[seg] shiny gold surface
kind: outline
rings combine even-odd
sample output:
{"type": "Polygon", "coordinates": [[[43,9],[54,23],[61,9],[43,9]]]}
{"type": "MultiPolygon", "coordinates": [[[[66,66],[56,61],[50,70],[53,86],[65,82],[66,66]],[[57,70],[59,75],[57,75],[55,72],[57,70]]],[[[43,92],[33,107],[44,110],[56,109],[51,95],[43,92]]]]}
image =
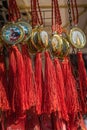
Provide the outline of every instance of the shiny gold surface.
{"type": "Polygon", "coordinates": [[[75,27],[71,29],[70,32],[70,42],[72,45],[74,47],[78,49],[79,49],[83,48],[86,44],[86,37],[84,33],[80,28],[76,27],[75,27]]]}
{"type": "Polygon", "coordinates": [[[32,32],[32,28],[30,24],[24,21],[18,21],[17,24],[22,27],[23,31],[24,29],[25,36],[23,41],[25,42],[28,41],[29,37],[30,39],[30,35],[32,32]],[[27,30],[27,35],[26,32],[26,28],[27,30]]]}
{"type": "Polygon", "coordinates": [[[12,45],[17,44],[23,41],[24,37],[24,32],[22,28],[17,24],[15,23],[10,23],[12,22],[9,23],[4,26],[3,27],[1,31],[1,37],[4,42],[9,45],[12,45]],[[4,30],[5,32],[8,28],[12,28],[10,27],[18,27],[20,30],[21,35],[20,36],[18,40],[14,42],[14,44],[13,43],[13,42],[9,40],[10,41],[6,40],[6,36],[4,34],[4,30]]]}
{"type": "Polygon", "coordinates": [[[60,35],[56,34],[54,34],[51,39],[51,46],[50,44],[52,52],[52,53],[57,56],[59,56],[60,52],[61,54],[62,49],[63,45],[62,47],[63,43],[62,38],[60,35]]]}
{"type": "Polygon", "coordinates": [[[62,50],[59,56],[59,58],[63,58],[67,56],[69,54],[70,50],[70,45],[68,40],[64,38],[62,38],[63,42],[62,46],[62,50]]]}

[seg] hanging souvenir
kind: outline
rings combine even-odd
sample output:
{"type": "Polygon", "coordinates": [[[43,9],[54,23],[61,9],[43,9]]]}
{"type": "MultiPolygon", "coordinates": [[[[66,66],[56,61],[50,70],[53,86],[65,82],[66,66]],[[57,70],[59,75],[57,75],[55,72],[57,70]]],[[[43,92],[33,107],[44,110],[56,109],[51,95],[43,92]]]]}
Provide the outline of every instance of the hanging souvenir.
{"type": "Polygon", "coordinates": [[[76,27],[79,21],[78,11],[77,2],[76,0],[71,0],[72,15],[73,21],[72,21],[75,27],[73,27],[70,31],[70,36],[71,44],[73,44],[73,45],[76,49],[80,49],[78,50],[80,51],[77,51],[77,58],[78,70],[77,68],[78,72],[78,76],[79,82],[78,80],[79,86],[78,84],[79,88],[80,94],[78,94],[80,99],[80,106],[82,110],[81,110],[84,115],[87,111],[87,100],[86,102],[87,94],[86,96],[87,90],[87,76],[85,67],[83,58],[82,53],[82,52],[79,50],[85,46],[86,42],[86,37],[83,31],[77,27],[76,27]],[[75,11],[76,9],[76,14],[75,16],[75,11]],[[75,8],[74,7],[75,4],[75,8]]]}
{"type": "Polygon", "coordinates": [[[31,37],[32,49],[33,47],[37,49],[37,51],[41,51],[40,52],[48,46],[48,35],[46,31],[44,31],[42,27],[43,21],[40,9],[39,2],[38,0],[34,0],[36,1],[31,1],[31,8],[32,12],[31,10],[32,14],[32,25],[34,28],[32,31],[31,37]]]}
{"type": "Polygon", "coordinates": [[[16,13],[18,16],[18,21],[16,22],[17,24],[18,25],[23,29],[24,33],[24,37],[23,41],[25,42],[28,41],[29,37],[30,38],[31,31],[32,33],[32,28],[30,24],[29,23],[22,20],[21,15],[21,14],[15,1],[16,8],[18,11],[18,13],[16,13]]]}
{"type": "Polygon", "coordinates": [[[36,96],[36,105],[35,109],[36,107],[35,111],[37,115],[43,114],[42,113],[42,109],[41,111],[42,105],[42,89],[43,81],[42,66],[42,49],[40,45],[39,46],[38,38],[39,22],[41,19],[40,20],[41,16],[39,19],[37,12],[37,1],[35,0],[31,0],[31,5],[32,21],[32,25],[33,27],[31,36],[28,42],[29,43],[28,46],[29,52],[35,54],[34,63],[34,70],[35,84],[35,88],[36,92],[35,90],[36,96]]]}
{"type": "MultiPolygon", "coordinates": [[[[5,55],[8,57],[5,57],[8,62],[7,67],[8,67],[6,71],[7,81],[7,87],[8,93],[7,93],[10,106],[11,107],[9,115],[10,114],[12,114],[14,112],[16,116],[15,118],[22,115],[23,112],[26,111],[27,107],[26,106],[26,99],[25,95],[26,91],[25,84],[25,68],[23,58],[20,52],[15,44],[19,43],[20,41],[21,43],[21,39],[20,37],[24,38],[20,35],[21,34],[20,30],[24,30],[21,27],[14,23],[10,23],[4,27],[3,27],[2,31],[5,27],[6,31],[6,34],[9,34],[12,28],[13,33],[12,38],[17,37],[19,33],[19,37],[13,42],[8,41],[10,40],[7,41],[8,45],[15,45],[13,46],[8,47],[8,46],[6,48],[8,51],[8,55],[5,55]]],[[[17,21],[18,16],[16,11],[17,11],[15,3],[13,0],[9,0],[9,20],[12,21],[17,21]],[[13,7],[14,5],[14,9],[13,7]],[[11,15],[12,14],[14,15],[11,15]]],[[[10,39],[9,36],[10,35],[6,35],[9,37],[7,38],[10,39]]],[[[6,51],[5,53],[7,53],[6,51]]]]}
{"type": "MultiPolygon", "coordinates": [[[[66,47],[66,43],[62,43],[65,41],[62,40],[66,40],[65,42],[69,42],[62,36],[61,21],[62,23],[59,9],[58,1],[52,0],[52,12],[56,14],[55,17],[55,23],[53,23],[54,21],[53,22],[54,17],[53,17],[54,15],[52,15],[52,22],[53,30],[57,31],[56,32],[58,31],[58,33],[55,34],[55,32],[51,40],[51,45],[52,53],[54,57],[53,56],[53,61],[55,69],[56,76],[57,80],[57,91],[59,102],[60,112],[59,110],[57,114],[56,112],[56,121],[55,118],[55,114],[53,114],[54,120],[54,124],[57,130],[60,123],[61,124],[60,128],[62,127],[63,121],[63,120],[67,122],[68,121],[68,117],[67,108],[65,100],[65,95],[64,84],[63,75],[61,67],[61,63],[60,63],[59,59],[56,58],[59,57],[60,57],[60,56],[60,54],[62,59],[62,57],[66,56],[64,55],[66,54],[62,55],[61,54],[62,54],[64,50],[63,46],[64,48],[64,44],[66,47]],[[57,23],[60,26],[56,26],[57,23]],[[60,120],[62,121],[58,121],[58,119],[60,120]],[[58,20],[59,18],[59,22],[58,20]],[[53,10],[54,9],[56,10],[53,10]]],[[[67,50],[65,47],[65,51],[67,50]]]]}
{"type": "Polygon", "coordinates": [[[6,44],[10,45],[14,45],[20,43],[24,38],[24,33],[22,28],[15,23],[10,23],[6,25],[2,28],[1,36],[2,34],[2,39],[6,44]]]}
{"type": "Polygon", "coordinates": [[[44,30],[42,30],[44,29],[40,27],[38,34],[38,40],[39,44],[43,47],[41,48],[47,48],[48,46],[48,33],[44,30]]]}
{"type": "MultiPolygon", "coordinates": [[[[79,115],[77,117],[78,121],[77,119],[77,125],[78,123],[77,127],[80,128],[81,128],[82,117],[80,116],[82,116],[81,112],[83,113],[87,112],[84,110],[87,110],[86,107],[85,100],[86,102],[85,98],[86,100],[85,95],[86,90],[87,92],[86,87],[87,89],[86,85],[87,87],[86,83],[87,85],[86,78],[86,72],[83,59],[82,56],[82,52],[79,50],[77,53],[77,62],[78,66],[76,70],[75,80],[77,81],[76,84],[76,89],[78,90],[77,92],[78,96],[79,108],[79,115]]],[[[70,36],[72,33],[71,39],[72,37],[73,41],[70,39],[70,43],[72,41],[71,45],[72,44],[73,51],[74,50],[73,52],[75,52],[74,48],[79,49],[84,47],[86,41],[85,36],[83,31],[82,33],[82,30],[76,27],[74,27],[73,28],[72,23],[74,23],[74,25],[78,24],[78,11],[77,4],[76,0],[68,0],[69,16],[70,26],[71,30],[70,31],[70,36]],[[75,14],[75,8],[76,10],[76,17],[75,14]],[[71,7],[72,9],[72,15],[71,12],[71,7]],[[74,44],[73,42],[74,41],[74,44]],[[77,45],[74,45],[75,44],[77,45]]],[[[72,121],[69,121],[70,126],[73,128],[76,129],[74,128],[75,124],[74,125],[71,118],[70,120],[72,121]]],[[[73,56],[75,56],[75,53],[73,53],[73,56]]],[[[72,70],[72,71],[74,70],[74,66],[72,70]]],[[[74,83],[74,78],[73,81],[72,83],[74,83]]]]}
{"type": "Polygon", "coordinates": [[[74,27],[71,28],[70,33],[70,41],[73,47],[78,48],[76,49],[80,49],[83,48],[86,44],[86,37],[84,33],[78,26],[78,20],[79,20],[78,16],[79,18],[78,13],[78,9],[76,0],[71,0],[71,4],[73,19],[74,27]],[[75,5],[75,9],[74,7],[75,5]],[[75,11],[76,11],[76,12],[75,13],[75,11]]]}
{"type": "Polygon", "coordinates": [[[24,32],[22,28],[20,26],[15,23],[16,19],[20,18],[19,17],[19,13],[17,9],[17,6],[15,0],[13,3],[12,0],[9,0],[9,10],[8,8],[9,12],[9,19],[10,23],[9,23],[2,28],[1,33],[2,40],[8,45],[14,45],[20,43],[22,40],[23,42],[24,36],[24,32]],[[14,9],[15,7],[15,11],[14,9]]]}
{"type": "Polygon", "coordinates": [[[22,28],[24,32],[24,36],[25,34],[23,41],[24,42],[28,41],[28,39],[29,39],[32,32],[32,28],[30,24],[24,21],[18,21],[17,24],[22,27],[22,28]]]}
{"type": "Polygon", "coordinates": [[[51,39],[51,49],[53,53],[53,55],[59,57],[59,58],[63,58],[65,55],[66,57],[69,52],[69,47],[70,49],[69,42],[67,40],[67,38],[66,40],[64,36],[63,38],[63,28],[61,26],[62,23],[59,9],[58,8],[57,1],[55,0],[51,3],[53,3],[52,6],[52,18],[54,14],[55,16],[55,20],[53,17],[52,20],[52,30],[55,32],[51,39]]]}

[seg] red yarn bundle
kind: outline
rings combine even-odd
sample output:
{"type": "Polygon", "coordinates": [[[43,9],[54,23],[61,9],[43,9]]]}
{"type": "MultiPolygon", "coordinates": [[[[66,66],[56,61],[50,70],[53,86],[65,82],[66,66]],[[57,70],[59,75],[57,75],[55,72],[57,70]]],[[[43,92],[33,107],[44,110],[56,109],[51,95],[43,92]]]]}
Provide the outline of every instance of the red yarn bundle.
{"type": "Polygon", "coordinates": [[[66,100],[67,109],[69,117],[69,128],[72,128],[72,125],[74,127],[75,126],[77,117],[78,117],[79,107],[77,95],[76,87],[76,83],[74,78],[72,74],[71,67],[68,59],[65,59],[62,63],[62,68],[64,80],[65,90],[65,102],[66,100]]]}
{"type": "Polygon", "coordinates": [[[6,70],[4,64],[4,56],[2,55],[0,55],[0,107],[1,111],[6,111],[10,110],[8,99],[7,94],[7,83],[6,74],[6,70]]]}
{"type": "Polygon", "coordinates": [[[26,84],[26,98],[25,96],[27,103],[27,109],[31,109],[30,108],[35,106],[36,104],[36,100],[35,96],[36,92],[35,87],[35,81],[34,74],[32,66],[32,62],[28,52],[28,47],[25,43],[25,45],[22,45],[22,54],[25,67],[25,74],[26,78],[25,76],[26,84]]]}
{"type": "Polygon", "coordinates": [[[68,121],[68,116],[67,109],[65,101],[65,96],[64,83],[63,75],[60,63],[58,59],[56,57],[54,60],[55,69],[57,80],[57,91],[59,96],[61,109],[60,114],[61,112],[61,118],[66,121],[68,121]]]}
{"type": "Polygon", "coordinates": [[[81,96],[80,94],[81,104],[82,112],[85,114],[87,111],[87,76],[85,67],[82,55],[82,52],[79,51],[77,54],[78,68],[78,75],[80,88],[81,96]]]}
{"type": "Polygon", "coordinates": [[[42,93],[43,79],[42,66],[42,64],[41,53],[37,53],[36,55],[35,64],[35,73],[36,87],[36,110],[38,114],[41,114],[42,102],[42,93]]]}
{"type": "Polygon", "coordinates": [[[16,113],[20,114],[24,111],[26,110],[26,106],[25,93],[25,68],[22,56],[20,52],[19,51],[16,46],[14,46],[10,48],[9,53],[9,74],[8,72],[9,78],[9,87],[8,85],[9,93],[9,98],[11,106],[13,112],[18,112],[16,113]]]}
{"type": "Polygon", "coordinates": [[[57,82],[55,69],[54,64],[53,64],[49,54],[50,53],[46,51],[45,54],[45,66],[44,75],[44,79],[43,94],[43,112],[46,113],[50,113],[54,111],[60,111],[60,104],[58,99],[57,90],[57,82]]]}

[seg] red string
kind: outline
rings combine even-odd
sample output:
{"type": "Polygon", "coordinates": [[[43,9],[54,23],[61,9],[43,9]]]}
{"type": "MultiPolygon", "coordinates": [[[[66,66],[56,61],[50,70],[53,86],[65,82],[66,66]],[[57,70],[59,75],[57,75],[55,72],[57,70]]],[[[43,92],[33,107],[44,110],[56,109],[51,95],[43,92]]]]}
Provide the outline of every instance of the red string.
{"type": "Polygon", "coordinates": [[[15,0],[9,0],[9,6],[8,10],[9,14],[9,21],[17,21],[17,18],[18,20],[21,16],[19,9],[15,0]]]}
{"type": "Polygon", "coordinates": [[[60,15],[59,5],[57,0],[52,0],[52,31],[57,31],[58,33],[62,33],[62,27],[61,28],[62,20],[61,20],[61,15],[60,15]],[[54,20],[54,16],[55,16],[55,20],[54,20]],[[55,21],[55,22],[54,22],[55,21]]]}
{"type": "Polygon", "coordinates": [[[76,26],[78,23],[78,18],[79,20],[78,15],[78,9],[76,0],[71,0],[71,5],[72,11],[73,21],[76,26]],[[74,7],[75,5],[75,9],[74,7]],[[75,11],[76,9],[76,13],[75,11]]]}
{"type": "Polygon", "coordinates": [[[31,0],[31,7],[32,21],[32,25],[33,27],[39,24],[39,25],[43,24],[43,21],[40,8],[39,1],[37,0],[31,0]]]}
{"type": "Polygon", "coordinates": [[[44,24],[43,23],[43,20],[40,8],[39,1],[37,0],[38,9],[40,16],[40,25],[44,24]]]}

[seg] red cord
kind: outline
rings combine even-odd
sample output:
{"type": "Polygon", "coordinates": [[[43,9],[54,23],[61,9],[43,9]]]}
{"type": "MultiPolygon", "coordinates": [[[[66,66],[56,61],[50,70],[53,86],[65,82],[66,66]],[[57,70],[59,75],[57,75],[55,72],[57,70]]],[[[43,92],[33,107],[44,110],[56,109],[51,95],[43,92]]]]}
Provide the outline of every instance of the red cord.
{"type": "Polygon", "coordinates": [[[17,21],[21,16],[19,9],[15,0],[9,0],[9,6],[8,10],[9,14],[9,21],[17,21]]]}
{"type": "Polygon", "coordinates": [[[71,0],[71,3],[72,13],[74,25],[77,25],[78,23],[78,18],[79,20],[78,13],[78,9],[76,0],[71,0]],[[74,8],[75,5],[75,10],[74,8]],[[75,11],[76,9],[76,13],[75,11]]]}
{"type": "Polygon", "coordinates": [[[33,27],[39,24],[39,25],[43,24],[43,20],[40,8],[39,1],[37,0],[31,0],[31,7],[32,21],[32,25],[33,27]]]}
{"type": "Polygon", "coordinates": [[[43,23],[43,20],[40,8],[39,1],[37,0],[38,12],[39,10],[40,18],[40,25],[44,24],[43,23]]]}
{"type": "Polygon", "coordinates": [[[52,31],[57,31],[58,33],[62,33],[62,26],[61,28],[62,22],[60,13],[58,1],[56,0],[52,0],[52,31]],[[55,19],[54,21],[54,17],[55,15],[55,19]],[[55,25],[54,23],[55,20],[55,25]]]}

